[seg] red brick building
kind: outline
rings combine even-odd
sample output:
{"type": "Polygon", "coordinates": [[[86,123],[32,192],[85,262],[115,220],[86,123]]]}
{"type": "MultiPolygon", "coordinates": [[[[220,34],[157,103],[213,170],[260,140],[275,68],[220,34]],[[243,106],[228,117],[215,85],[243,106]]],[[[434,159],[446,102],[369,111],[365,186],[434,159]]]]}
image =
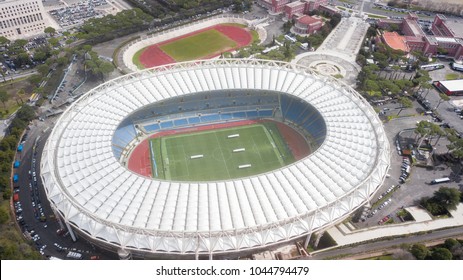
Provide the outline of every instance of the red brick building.
{"type": "Polygon", "coordinates": [[[327,5],[329,0],[295,0],[297,1],[291,0],[258,0],[258,4],[268,9],[272,13],[279,13],[284,12],[286,18],[290,18],[297,13],[306,14],[309,12],[319,9],[321,5],[327,5]]]}
{"type": "Polygon", "coordinates": [[[392,24],[397,24],[400,30],[403,35],[395,34],[391,34],[391,32],[383,32],[379,39],[384,43],[394,49],[400,49],[409,52],[417,50],[421,51],[426,55],[435,55],[439,53],[447,55],[457,61],[463,61],[463,23],[455,20],[448,21],[444,15],[436,15],[430,29],[433,35],[428,35],[423,31],[418,23],[418,17],[414,14],[410,14],[402,20],[379,19],[378,26],[382,28],[386,28],[392,24]]]}
{"type": "Polygon", "coordinates": [[[289,20],[293,18],[296,14],[296,16],[300,16],[304,14],[306,10],[306,8],[307,2],[303,1],[295,1],[285,5],[284,10],[285,18],[289,20]]]}
{"type": "Polygon", "coordinates": [[[283,12],[284,10],[285,5],[291,2],[291,0],[259,0],[258,3],[260,5],[268,9],[270,12],[275,14],[283,12]]]}
{"type": "Polygon", "coordinates": [[[303,34],[312,34],[317,32],[317,31],[321,29],[322,25],[322,21],[319,19],[306,15],[303,16],[298,18],[294,26],[294,30],[296,33],[303,34]]]}

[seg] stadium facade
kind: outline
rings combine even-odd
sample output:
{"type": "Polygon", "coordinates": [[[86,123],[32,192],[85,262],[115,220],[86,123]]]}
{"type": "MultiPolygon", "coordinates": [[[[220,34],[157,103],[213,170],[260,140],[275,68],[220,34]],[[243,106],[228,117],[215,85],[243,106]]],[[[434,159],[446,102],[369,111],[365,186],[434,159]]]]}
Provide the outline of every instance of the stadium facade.
{"type": "MultiPolygon", "coordinates": [[[[41,175],[51,206],[67,225],[70,232],[108,250],[129,253],[137,257],[218,255],[232,253],[243,254],[303,237],[341,221],[368,200],[382,184],[390,164],[390,148],[382,124],[374,110],[357,92],[340,82],[329,77],[320,76],[305,67],[287,63],[271,61],[222,59],[181,63],[144,70],[109,81],[87,93],[66,110],[57,122],[45,146],[41,162],[41,175]],[[293,108],[287,104],[278,117],[285,121],[317,133],[318,148],[311,154],[295,163],[267,173],[233,180],[212,182],[181,182],[156,180],[136,174],[125,167],[124,158],[144,137],[143,131],[138,130],[128,118],[155,104],[161,105],[173,98],[223,90],[259,92],[277,92],[302,100],[307,106],[293,108]],[[315,110],[321,118],[314,122],[305,121],[311,118],[294,114],[297,108],[315,110]],[[121,136],[121,130],[126,130],[126,136],[121,136]]],[[[194,109],[200,112],[214,110],[210,106],[194,109]]],[[[215,118],[204,122],[219,122],[224,120],[215,118]]],[[[170,120],[169,129],[175,128],[175,121],[170,120]]]]}

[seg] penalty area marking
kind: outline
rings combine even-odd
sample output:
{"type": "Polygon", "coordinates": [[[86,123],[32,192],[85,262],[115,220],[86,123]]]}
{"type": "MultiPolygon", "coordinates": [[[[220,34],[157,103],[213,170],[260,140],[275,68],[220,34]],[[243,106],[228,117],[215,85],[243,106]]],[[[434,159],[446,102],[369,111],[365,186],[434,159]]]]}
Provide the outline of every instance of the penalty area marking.
{"type": "Polygon", "coordinates": [[[199,155],[194,155],[189,158],[191,159],[196,159],[203,158],[203,155],[201,154],[199,155]]]}

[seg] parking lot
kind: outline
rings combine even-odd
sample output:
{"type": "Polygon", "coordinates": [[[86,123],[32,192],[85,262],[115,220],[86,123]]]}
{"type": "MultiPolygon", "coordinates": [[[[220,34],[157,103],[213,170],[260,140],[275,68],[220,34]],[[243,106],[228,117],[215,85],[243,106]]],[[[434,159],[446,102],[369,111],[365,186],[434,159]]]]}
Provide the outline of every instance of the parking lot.
{"type": "Polygon", "coordinates": [[[123,0],[52,0],[45,1],[44,6],[50,17],[49,21],[55,28],[68,28],[80,25],[87,19],[92,18],[99,17],[110,14],[115,14],[123,10],[132,8],[130,7],[132,6],[123,0]]]}
{"type": "MultiPolygon", "coordinates": [[[[429,169],[410,165],[410,158],[402,156],[396,147],[396,141],[399,133],[411,129],[412,134],[417,122],[424,121],[433,122],[433,118],[429,115],[419,114],[422,110],[417,102],[413,102],[413,108],[403,110],[401,114],[403,117],[397,118],[385,123],[384,127],[390,143],[391,157],[391,164],[388,175],[383,184],[377,192],[371,199],[369,207],[360,210],[355,216],[354,225],[359,228],[366,228],[385,224],[387,221],[397,223],[403,222],[403,220],[397,216],[397,213],[406,207],[418,205],[421,198],[427,196],[429,197],[442,186],[453,186],[459,187],[463,186],[458,179],[456,181],[433,185],[429,183],[435,179],[445,177],[452,177],[453,174],[451,168],[446,165],[439,162],[433,169],[429,169]],[[402,177],[405,173],[407,169],[406,177],[402,177]]],[[[435,147],[435,153],[443,153],[447,152],[447,140],[443,137],[435,147]]],[[[386,111],[389,115],[396,114],[399,106],[395,103],[387,102],[383,106],[391,109],[386,111]]]]}
{"type": "MultiPolygon", "coordinates": [[[[440,92],[433,87],[426,96],[426,99],[431,103],[431,108],[435,108],[438,104],[437,113],[442,117],[443,121],[450,124],[452,128],[456,130],[461,133],[463,132],[463,120],[458,113],[455,112],[455,109],[463,109],[454,105],[454,101],[458,101],[463,100],[463,96],[450,96],[450,101],[444,101],[439,104],[440,99],[440,92]]],[[[450,74],[463,74],[463,73],[452,70],[449,66],[449,61],[442,61],[438,63],[444,64],[446,68],[433,71],[430,72],[430,75],[433,81],[446,80],[446,76],[450,74]]]]}

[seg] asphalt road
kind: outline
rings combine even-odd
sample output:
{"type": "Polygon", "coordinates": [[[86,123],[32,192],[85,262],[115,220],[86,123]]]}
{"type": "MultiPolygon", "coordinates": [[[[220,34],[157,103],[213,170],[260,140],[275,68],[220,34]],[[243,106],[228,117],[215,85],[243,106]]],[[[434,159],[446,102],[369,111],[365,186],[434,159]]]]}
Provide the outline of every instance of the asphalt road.
{"type": "Polygon", "coordinates": [[[308,259],[320,260],[325,259],[334,259],[339,258],[343,256],[349,255],[362,254],[368,252],[376,251],[396,247],[405,244],[423,243],[429,241],[437,239],[449,238],[463,235],[463,227],[456,228],[446,229],[425,234],[393,239],[374,242],[369,243],[347,248],[341,248],[317,253],[313,253],[308,259]]]}
{"type": "Polygon", "coordinates": [[[97,255],[102,259],[113,259],[116,257],[99,251],[86,241],[80,238],[75,242],[72,241],[69,235],[63,236],[57,234],[57,230],[61,227],[52,210],[46,196],[40,177],[40,163],[41,157],[46,140],[56,119],[51,118],[43,122],[35,120],[28,131],[28,135],[26,140],[23,145],[23,151],[16,156],[21,162],[21,166],[14,171],[19,175],[19,181],[14,185],[20,187],[20,200],[23,211],[22,215],[26,224],[22,228],[25,238],[30,239],[25,230],[29,231],[34,230],[40,239],[34,242],[37,249],[41,248],[43,245],[47,245],[44,251],[44,257],[49,256],[53,256],[64,259],[68,251],[73,251],[82,253],[85,259],[89,259],[90,256],[97,255]],[[39,204],[41,204],[46,221],[40,221],[40,217],[39,204]],[[55,242],[66,249],[59,253],[54,246],[55,242]],[[38,142],[34,153],[33,147],[35,142],[38,142]],[[35,182],[33,174],[34,170],[36,174],[36,180],[35,182]],[[34,201],[35,207],[32,205],[34,201]]]}

